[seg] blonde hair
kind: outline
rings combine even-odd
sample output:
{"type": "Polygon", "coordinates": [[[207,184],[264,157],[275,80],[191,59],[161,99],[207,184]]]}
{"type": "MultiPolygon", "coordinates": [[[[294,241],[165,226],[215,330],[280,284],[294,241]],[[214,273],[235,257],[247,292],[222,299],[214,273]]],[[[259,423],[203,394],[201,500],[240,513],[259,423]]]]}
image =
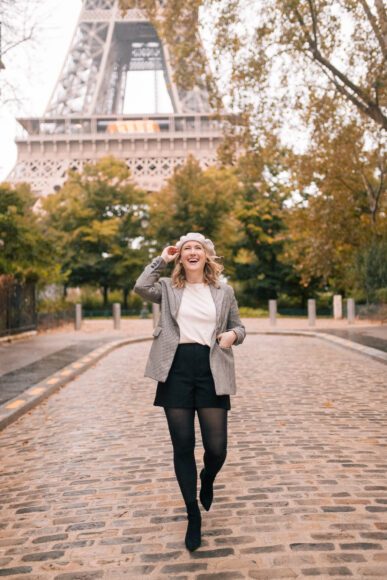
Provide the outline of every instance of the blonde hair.
{"type": "MultiPolygon", "coordinates": [[[[203,279],[204,283],[218,287],[220,285],[219,281],[220,275],[224,269],[223,265],[217,262],[216,263],[217,256],[210,256],[207,251],[205,247],[203,246],[206,256],[206,262],[204,268],[203,275],[203,279]]],[[[171,277],[173,286],[179,288],[184,288],[186,280],[185,272],[184,268],[178,259],[172,272],[171,277]]]]}

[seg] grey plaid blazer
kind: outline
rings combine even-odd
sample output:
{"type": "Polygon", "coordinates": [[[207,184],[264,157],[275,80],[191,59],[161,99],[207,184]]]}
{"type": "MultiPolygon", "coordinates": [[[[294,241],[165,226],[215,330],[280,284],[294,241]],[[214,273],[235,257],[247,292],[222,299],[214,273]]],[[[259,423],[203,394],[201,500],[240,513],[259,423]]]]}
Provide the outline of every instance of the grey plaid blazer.
{"type": "MultiPolygon", "coordinates": [[[[160,318],[158,324],[153,333],[154,338],[145,370],[145,376],[152,378],[157,381],[165,382],[172,364],[179,342],[179,328],[176,318],[182,297],[183,289],[173,288],[171,282],[171,278],[159,276],[166,263],[159,255],[145,269],[136,282],[134,289],[142,298],[160,304],[160,318]]],[[[216,327],[212,337],[210,349],[210,365],[217,395],[236,394],[236,387],[234,361],[232,347],[225,349],[220,347],[215,338],[227,330],[234,330],[237,336],[234,345],[242,344],[246,334],[245,328],[240,320],[237,303],[232,287],[224,283],[220,283],[220,289],[211,285],[210,288],[216,308],[216,327]]]]}

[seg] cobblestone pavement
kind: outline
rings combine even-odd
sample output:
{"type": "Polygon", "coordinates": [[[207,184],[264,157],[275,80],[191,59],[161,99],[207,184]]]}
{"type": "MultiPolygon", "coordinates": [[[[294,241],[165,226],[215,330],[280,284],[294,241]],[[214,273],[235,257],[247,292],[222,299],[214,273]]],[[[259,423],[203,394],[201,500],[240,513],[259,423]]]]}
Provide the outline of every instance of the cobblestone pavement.
{"type": "MultiPolygon", "coordinates": [[[[173,470],[172,451],[163,409],[153,406],[155,383],[142,377],[149,343],[137,344],[118,349],[0,433],[2,475],[0,479],[0,577],[65,580],[163,578],[206,580],[210,579],[335,578],[387,578],[387,406],[385,365],[317,339],[291,336],[249,336],[243,346],[235,348],[238,376],[238,394],[230,400],[228,458],[215,483],[215,500],[209,513],[202,511],[203,527],[202,547],[190,554],[183,545],[187,518],[173,470]]],[[[196,421],[198,468],[202,465],[202,450],[199,426],[196,421]]]]}

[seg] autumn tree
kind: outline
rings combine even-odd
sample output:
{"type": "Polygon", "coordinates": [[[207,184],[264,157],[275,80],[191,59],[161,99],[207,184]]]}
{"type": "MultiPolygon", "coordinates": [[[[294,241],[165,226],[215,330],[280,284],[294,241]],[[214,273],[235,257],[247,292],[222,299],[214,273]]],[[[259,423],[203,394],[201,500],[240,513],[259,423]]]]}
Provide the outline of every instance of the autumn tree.
{"type": "Polygon", "coordinates": [[[360,286],[358,275],[360,270],[355,268],[355,264],[365,248],[369,247],[385,236],[387,231],[386,212],[387,208],[384,159],[379,148],[366,150],[363,140],[364,136],[361,130],[354,121],[332,132],[331,137],[315,135],[314,144],[307,153],[297,158],[297,164],[293,165],[294,186],[299,196],[287,213],[288,239],[286,258],[294,263],[296,269],[300,274],[303,285],[308,286],[312,280],[320,280],[322,284],[328,286],[337,291],[347,292],[360,286]]]}
{"type": "Polygon", "coordinates": [[[194,84],[196,53],[200,27],[210,26],[212,31],[212,55],[220,83],[225,76],[224,93],[237,97],[242,110],[248,101],[256,111],[256,118],[267,123],[274,118],[280,123],[297,108],[310,107],[310,95],[329,90],[378,126],[387,129],[387,67],[387,14],[383,0],[353,0],[270,0],[251,3],[246,0],[189,0],[165,0],[161,11],[159,0],[120,0],[122,8],[140,7],[150,16],[162,36],[167,39],[174,52],[178,78],[194,84]]]}
{"type": "Polygon", "coordinates": [[[143,237],[143,221],[145,213],[144,194],[132,183],[129,170],[124,162],[108,157],[93,164],[85,165],[82,172],[70,172],[69,176],[60,191],[47,197],[42,203],[46,216],[47,227],[53,236],[60,251],[62,270],[67,276],[67,284],[75,286],[86,284],[99,285],[103,291],[105,305],[107,305],[109,289],[122,289],[125,303],[129,292],[141,270],[145,259],[138,242],[143,237]]]}

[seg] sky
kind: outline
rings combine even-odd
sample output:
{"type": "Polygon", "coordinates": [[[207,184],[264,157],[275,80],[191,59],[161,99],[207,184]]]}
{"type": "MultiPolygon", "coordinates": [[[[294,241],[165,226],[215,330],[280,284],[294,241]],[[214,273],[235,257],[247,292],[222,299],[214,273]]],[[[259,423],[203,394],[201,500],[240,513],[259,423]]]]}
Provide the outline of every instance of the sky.
{"type": "MultiPolygon", "coordinates": [[[[44,113],[58,78],[75,30],[82,4],[81,0],[39,0],[40,26],[34,43],[23,45],[3,57],[6,70],[0,71],[0,92],[2,79],[10,80],[17,89],[18,96],[22,102],[0,107],[0,181],[6,178],[16,163],[17,149],[14,141],[17,134],[22,134],[15,117],[40,116],[44,113]]],[[[141,87],[141,94],[137,91],[129,91],[125,102],[125,112],[154,112],[154,73],[131,73],[127,81],[141,87]]],[[[159,95],[159,112],[167,112],[171,110],[171,104],[165,89],[161,71],[158,75],[159,95]]]]}
{"type": "Polygon", "coordinates": [[[22,102],[10,105],[0,106],[0,180],[6,178],[16,162],[16,147],[14,140],[19,129],[15,117],[20,116],[39,116],[44,112],[63,63],[81,8],[81,0],[42,0],[39,7],[40,23],[36,40],[33,44],[21,46],[4,56],[3,61],[7,69],[0,71],[0,91],[2,77],[11,80],[13,85],[17,87],[17,93],[22,102]]]}

